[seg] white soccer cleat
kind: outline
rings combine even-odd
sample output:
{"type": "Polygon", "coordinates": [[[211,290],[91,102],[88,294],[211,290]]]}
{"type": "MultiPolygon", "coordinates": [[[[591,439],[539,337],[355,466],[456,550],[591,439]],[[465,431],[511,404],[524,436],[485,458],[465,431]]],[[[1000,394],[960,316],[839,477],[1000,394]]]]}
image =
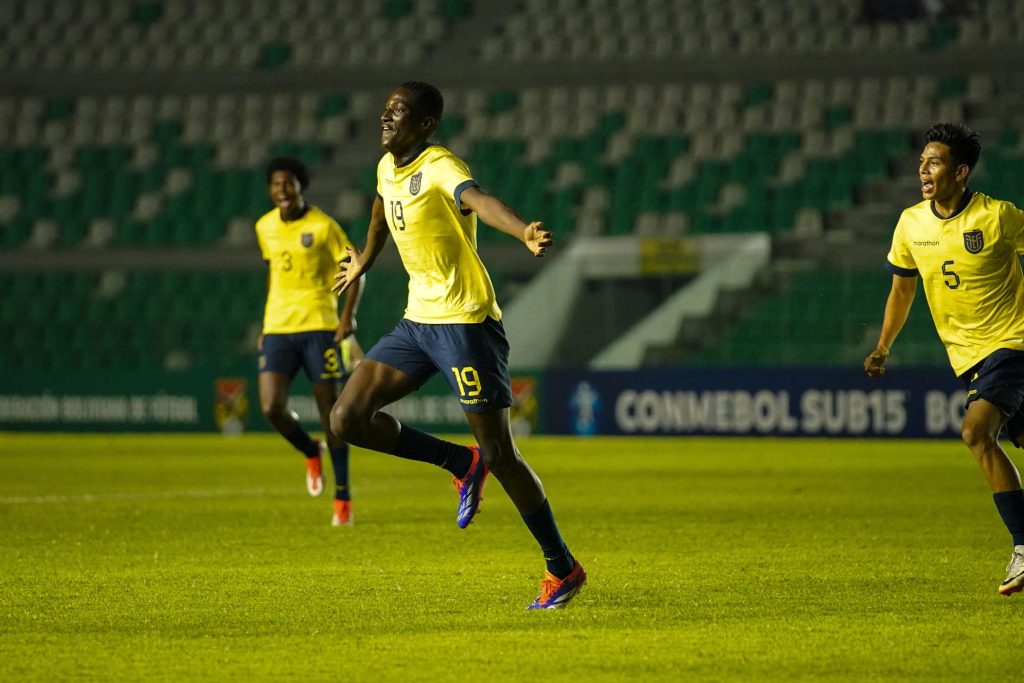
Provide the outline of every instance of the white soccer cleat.
{"type": "Polygon", "coordinates": [[[352,525],[352,515],[351,502],[348,500],[334,500],[334,513],[330,524],[335,527],[352,525]]]}
{"type": "Polygon", "coordinates": [[[320,441],[318,444],[318,452],[316,456],[312,457],[307,457],[305,461],[307,470],[306,475],[306,483],[307,491],[310,496],[316,497],[322,494],[324,487],[322,469],[322,457],[327,448],[326,442],[320,441]]]}
{"type": "Polygon", "coordinates": [[[1010,562],[1007,567],[1007,577],[998,588],[998,592],[1003,595],[1008,596],[1014,593],[1024,590],[1024,545],[1017,545],[1014,549],[1010,562]]]}

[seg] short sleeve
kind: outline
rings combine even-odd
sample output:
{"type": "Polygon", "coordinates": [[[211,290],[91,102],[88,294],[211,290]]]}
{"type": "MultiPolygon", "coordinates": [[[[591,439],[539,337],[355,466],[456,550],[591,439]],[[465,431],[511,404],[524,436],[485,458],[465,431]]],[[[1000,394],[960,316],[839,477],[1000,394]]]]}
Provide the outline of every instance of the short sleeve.
{"type": "Polygon", "coordinates": [[[1024,255],[1024,212],[1013,204],[1009,202],[1002,202],[999,220],[1001,229],[1003,236],[1013,244],[1017,253],[1024,255]]]}
{"type": "Polygon", "coordinates": [[[464,210],[461,201],[461,194],[467,188],[477,186],[477,182],[473,179],[468,165],[460,159],[451,155],[446,155],[435,162],[433,170],[436,188],[446,196],[451,198],[459,210],[464,210]]]}
{"type": "Polygon", "coordinates": [[[906,238],[905,224],[902,216],[894,231],[892,244],[887,257],[887,264],[889,271],[896,275],[910,277],[918,275],[918,270],[906,238]]]}
{"type": "Polygon", "coordinates": [[[263,236],[263,231],[261,228],[261,221],[258,221],[255,225],[255,231],[257,240],[263,259],[269,262],[270,258],[269,250],[263,236]]]}

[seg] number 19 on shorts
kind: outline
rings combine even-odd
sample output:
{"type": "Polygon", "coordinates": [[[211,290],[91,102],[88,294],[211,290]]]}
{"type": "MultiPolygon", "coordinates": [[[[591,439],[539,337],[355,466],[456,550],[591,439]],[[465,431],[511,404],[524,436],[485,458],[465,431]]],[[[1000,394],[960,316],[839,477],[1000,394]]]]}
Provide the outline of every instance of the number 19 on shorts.
{"type": "Polygon", "coordinates": [[[472,367],[459,368],[453,367],[451,369],[459,389],[460,397],[464,399],[478,396],[482,391],[482,387],[478,372],[472,367]]]}

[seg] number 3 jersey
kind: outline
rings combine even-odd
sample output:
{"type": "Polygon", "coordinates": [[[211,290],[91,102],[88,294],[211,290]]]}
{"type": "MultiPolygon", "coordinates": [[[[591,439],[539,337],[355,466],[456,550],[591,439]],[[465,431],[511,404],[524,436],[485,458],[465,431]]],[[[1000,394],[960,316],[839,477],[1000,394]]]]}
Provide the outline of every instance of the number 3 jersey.
{"type": "Polygon", "coordinates": [[[924,201],[903,211],[895,230],[888,258],[889,271],[898,276],[921,276],[923,287],[938,334],[945,346],[953,369],[959,376],[999,348],[1024,350],[1024,276],[1017,256],[1024,253],[1024,213],[1009,202],[997,200],[980,193],[972,193],[958,212],[945,219],[934,212],[931,201],[924,201]]]}
{"type": "Polygon", "coordinates": [[[391,153],[384,154],[377,167],[377,192],[383,204],[389,229],[410,279],[408,301],[404,317],[414,322],[429,324],[455,324],[478,323],[489,317],[500,321],[501,315],[490,278],[477,252],[477,219],[475,214],[463,208],[460,199],[462,191],[476,185],[466,164],[444,147],[430,144],[412,161],[397,167],[391,153]]]}
{"type": "Polygon", "coordinates": [[[345,255],[344,249],[351,244],[346,234],[334,220],[315,206],[310,206],[305,214],[295,221],[282,221],[277,207],[258,219],[255,228],[258,241],[263,257],[268,262],[270,271],[263,327],[263,334],[287,334],[300,332],[333,330],[338,326],[337,297],[331,290],[338,263],[345,255]]]}

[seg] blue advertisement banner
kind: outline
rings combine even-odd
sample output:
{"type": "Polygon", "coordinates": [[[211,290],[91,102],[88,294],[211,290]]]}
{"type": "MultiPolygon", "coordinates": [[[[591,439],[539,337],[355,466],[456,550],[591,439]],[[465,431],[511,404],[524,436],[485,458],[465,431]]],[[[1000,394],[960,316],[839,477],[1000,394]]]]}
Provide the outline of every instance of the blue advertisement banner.
{"type": "Polygon", "coordinates": [[[891,369],[884,377],[874,381],[855,369],[815,368],[688,369],[682,368],[632,371],[548,371],[544,380],[545,431],[554,434],[597,435],[772,435],[777,436],[959,438],[966,393],[948,368],[891,369]]]}
{"type": "MultiPolygon", "coordinates": [[[[811,368],[693,369],[687,368],[611,372],[555,370],[513,377],[515,404],[511,417],[516,434],[703,435],[959,438],[965,393],[948,368],[892,368],[880,380],[871,380],[857,369],[811,368]]],[[[80,373],[58,379],[8,373],[0,385],[0,430],[87,431],[267,431],[269,426],[259,411],[255,374],[218,376],[212,373],[153,373],[116,376],[80,373]]],[[[435,377],[425,387],[384,410],[425,431],[466,432],[465,416],[443,378],[435,377]]],[[[319,431],[319,419],[307,385],[300,377],[293,387],[290,404],[308,429],[319,431]]]]}

